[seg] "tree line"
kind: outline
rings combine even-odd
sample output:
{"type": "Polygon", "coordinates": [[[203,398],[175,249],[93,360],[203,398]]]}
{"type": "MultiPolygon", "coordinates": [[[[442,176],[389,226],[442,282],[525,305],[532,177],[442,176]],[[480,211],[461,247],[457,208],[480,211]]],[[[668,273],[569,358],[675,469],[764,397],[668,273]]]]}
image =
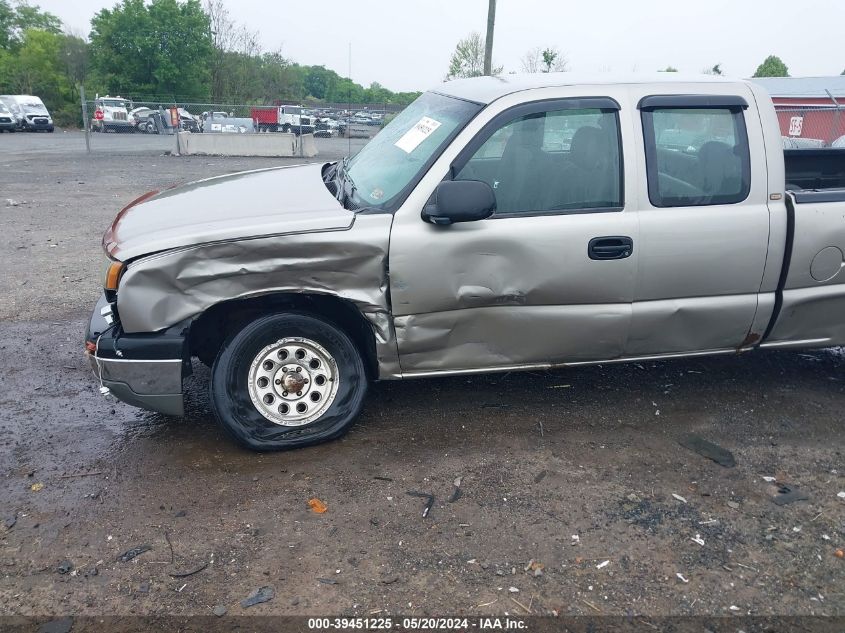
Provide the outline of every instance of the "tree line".
{"type": "Polygon", "coordinates": [[[365,87],[321,65],[311,66],[296,63],[278,51],[263,51],[258,34],[233,21],[224,0],[123,0],[93,16],[88,36],[63,30],[60,18],[24,0],[0,0],[0,94],[33,94],[41,97],[59,125],[80,125],[79,86],[83,84],[92,98],[96,92],[141,100],[264,105],[279,101],[300,102],[407,104],[417,97],[419,92],[394,92],[375,82],[365,87]]]}

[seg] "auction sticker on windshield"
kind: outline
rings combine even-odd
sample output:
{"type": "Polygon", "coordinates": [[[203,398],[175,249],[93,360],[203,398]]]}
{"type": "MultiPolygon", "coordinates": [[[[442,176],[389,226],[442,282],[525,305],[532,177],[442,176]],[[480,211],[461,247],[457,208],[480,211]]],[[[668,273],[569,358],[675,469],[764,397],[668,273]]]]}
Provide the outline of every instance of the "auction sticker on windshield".
{"type": "Polygon", "coordinates": [[[394,145],[409,154],[439,127],[441,123],[429,117],[424,116],[394,144],[394,145]]]}

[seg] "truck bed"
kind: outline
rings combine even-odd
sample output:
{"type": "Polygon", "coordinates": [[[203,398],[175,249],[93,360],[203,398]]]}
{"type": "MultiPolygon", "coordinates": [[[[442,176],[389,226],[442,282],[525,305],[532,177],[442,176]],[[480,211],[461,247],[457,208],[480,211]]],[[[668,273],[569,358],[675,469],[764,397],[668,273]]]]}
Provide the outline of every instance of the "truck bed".
{"type": "Polygon", "coordinates": [[[840,195],[836,199],[845,200],[845,148],[815,148],[811,149],[784,149],[786,180],[786,189],[795,192],[807,191],[817,193],[824,190],[828,197],[832,195],[840,195]],[[829,190],[841,190],[838,194],[829,190]]]}

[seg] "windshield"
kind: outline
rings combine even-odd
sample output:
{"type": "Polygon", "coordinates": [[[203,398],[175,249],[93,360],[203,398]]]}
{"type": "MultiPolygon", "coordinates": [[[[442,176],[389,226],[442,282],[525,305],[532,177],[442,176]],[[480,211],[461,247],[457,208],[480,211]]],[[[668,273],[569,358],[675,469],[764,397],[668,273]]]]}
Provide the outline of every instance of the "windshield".
{"type": "Polygon", "coordinates": [[[425,93],[405,109],[382,130],[356,155],[349,161],[347,175],[357,192],[354,198],[355,206],[384,208],[422,173],[445,146],[482,107],[477,104],[432,93],[425,93]]]}
{"type": "Polygon", "coordinates": [[[43,104],[35,103],[25,103],[21,105],[23,110],[26,114],[47,114],[46,108],[43,104]]]}
{"type": "Polygon", "coordinates": [[[125,101],[119,100],[102,100],[102,104],[106,107],[117,108],[125,108],[126,106],[125,101]]]}

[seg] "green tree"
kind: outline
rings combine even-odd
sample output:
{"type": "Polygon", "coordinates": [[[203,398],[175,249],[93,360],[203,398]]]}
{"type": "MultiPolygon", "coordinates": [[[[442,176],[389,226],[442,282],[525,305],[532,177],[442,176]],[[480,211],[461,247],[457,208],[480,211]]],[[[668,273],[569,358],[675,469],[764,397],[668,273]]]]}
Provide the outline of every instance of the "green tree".
{"type": "Polygon", "coordinates": [[[48,12],[43,11],[36,5],[30,5],[27,1],[19,0],[14,6],[7,0],[0,0],[0,49],[15,49],[22,44],[24,33],[30,29],[44,30],[56,34],[61,33],[61,20],[56,16],[48,12]]]}
{"type": "Polygon", "coordinates": [[[340,78],[334,70],[328,70],[323,66],[312,66],[307,68],[304,80],[304,85],[307,95],[319,100],[324,100],[332,87],[340,78]]]}
{"type": "Polygon", "coordinates": [[[81,37],[69,33],[61,35],[61,49],[59,55],[64,70],[70,83],[74,87],[85,83],[87,77],[89,65],[89,50],[88,43],[81,37]]]}
{"type": "Polygon", "coordinates": [[[548,73],[553,71],[560,72],[567,71],[568,63],[566,59],[557,48],[551,47],[543,50],[541,54],[542,56],[542,63],[544,66],[543,72],[548,73]]]}
{"type": "Polygon", "coordinates": [[[10,48],[12,42],[13,30],[15,27],[15,11],[7,0],[0,0],[0,50],[6,50],[10,48]]]}
{"type": "MultiPolygon", "coordinates": [[[[483,75],[484,67],[485,41],[478,32],[472,32],[466,38],[460,39],[450,59],[449,70],[446,76],[446,81],[458,78],[478,77],[483,75]]],[[[502,73],[503,67],[493,68],[492,75],[498,75],[502,73]]]]}
{"type": "Polygon", "coordinates": [[[788,67],[785,64],[778,56],[770,55],[759,65],[754,74],[753,77],[789,77],[788,67]]]}
{"type": "Polygon", "coordinates": [[[14,68],[11,74],[11,87],[15,93],[40,95],[46,102],[55,102],[61,98],[67,87],[66,76],[60,72],[59,55],[61,48],[61,37],[51,32],[37,29],[29,29],[24,32],[22,41],[16,56],[14,68]]]}
{"type": "Polygon", "coordinates": [[[723,71],[721,67],[721,63],[717,63],[712,67],[703,71],[703,74],[720,76],[723,75],[723,71]]]}
{"type": "Polygon", "coordinates": [[[210,20],[198,0],[154,0],[148,5],[142,0],[123,0],[112,9],[103,9],[93,17],[90,37],[91,65],[109,92],[120,92],[127,96],[136,94],[171,96],[183,99],[204,98],[208,95],[210,86],[209,63],[213,53],[210,20]]]}

